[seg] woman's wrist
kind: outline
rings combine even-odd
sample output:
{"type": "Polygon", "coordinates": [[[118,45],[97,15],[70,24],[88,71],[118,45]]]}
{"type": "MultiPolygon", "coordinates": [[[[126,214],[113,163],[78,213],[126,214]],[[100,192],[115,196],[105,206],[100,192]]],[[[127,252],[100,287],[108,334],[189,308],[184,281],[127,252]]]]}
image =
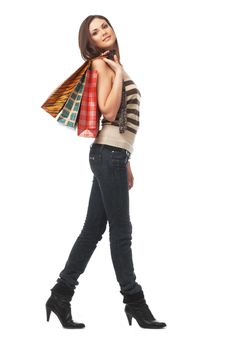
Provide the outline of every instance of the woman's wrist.
{"type": "Polygon", "coordinates": [[[123,79],[123,73],[122,69],[120,69],[116,71],[115,74],[115,78],[118,78],[123,79]]]}

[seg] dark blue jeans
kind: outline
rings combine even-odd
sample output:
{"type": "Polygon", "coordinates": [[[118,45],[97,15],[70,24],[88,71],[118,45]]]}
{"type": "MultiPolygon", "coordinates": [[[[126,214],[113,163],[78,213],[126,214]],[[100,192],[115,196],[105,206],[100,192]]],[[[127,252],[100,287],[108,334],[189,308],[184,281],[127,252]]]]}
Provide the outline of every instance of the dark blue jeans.
{"type": "Polygon", "coordinates": [[[57,282],[61,281],[70,287],[74,288],[80,283],[76,280],[84,271],[90,258],[106,229],[107,221],[109,222],[111,256],[117,280],[119,282],[121,294],[133,294],[142,291],[141,285],[136,282],[136,277],[133,264],[131,247],[132,233],[132,227],[129,212],[129,196],[127,172],[127,164],[129,157],[129,152],[121,148],[93,143],[90,148],[89,159],[91,169],[93,173],[93,180],[85,223],[80,234],[77,238],[70,253],[64,268],[60,273],[57,282]]]}

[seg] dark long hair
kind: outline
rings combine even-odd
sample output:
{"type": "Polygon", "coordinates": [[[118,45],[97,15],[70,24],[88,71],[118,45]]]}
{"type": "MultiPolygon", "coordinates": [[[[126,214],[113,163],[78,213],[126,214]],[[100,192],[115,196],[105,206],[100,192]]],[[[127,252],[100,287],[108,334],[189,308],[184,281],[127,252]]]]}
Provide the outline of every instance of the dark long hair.
{"type": "MultiPolygon", "coordinates": [[[[90,15],[82,22],[80,27],[78,36],[79,46],[81,53],[82,59],[87,60],[92,59],[98,56],[105,51],[107,50],[105,48],[101,49],[97,47],[93,44],[89,30],[89,26],[91,22],[94,18],[97,18],[104,19],[109,25],[113,30],[115,32],[112,26],[107,18],[101,15],[90,15]]],[[[116,52],[117,56],[120,64],[120,55],[118,43],[116,38],[115,43],[113,48],[117,51],[116,52]]]]}

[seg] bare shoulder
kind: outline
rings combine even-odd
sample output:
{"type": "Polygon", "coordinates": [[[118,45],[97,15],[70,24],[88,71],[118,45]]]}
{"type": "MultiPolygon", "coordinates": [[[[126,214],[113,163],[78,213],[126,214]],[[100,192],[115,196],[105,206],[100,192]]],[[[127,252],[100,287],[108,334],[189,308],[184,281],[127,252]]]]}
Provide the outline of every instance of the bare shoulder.
{"type": "Polygon", "coordinates": [[[106,74],[113,80],[115,75],[113,71],[105,61],[100,58],[97,58],[92,61],[92,69],[97,70],[98,73],[102,74],[106,74]]]}
{"type": "Polygon", "coordinates": [[[100,58],[96,58],[92,60],[92,68],[95,69],[102,70],[106,70],[107,68],[107,64],[103,61],[104,60],[100,58]]]}

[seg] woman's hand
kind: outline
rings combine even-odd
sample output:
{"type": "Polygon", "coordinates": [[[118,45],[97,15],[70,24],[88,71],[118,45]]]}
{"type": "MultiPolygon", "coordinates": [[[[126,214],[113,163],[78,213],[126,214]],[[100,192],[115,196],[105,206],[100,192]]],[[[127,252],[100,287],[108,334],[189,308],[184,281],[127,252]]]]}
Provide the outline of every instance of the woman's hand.
{"type": "Polygon", "coordinates": [[[128,189],[130,190],[133,186],[134,182],[134,178],[131,170],[130,162],[128,160],[127,165],[128,181],[128,189]]]}
{"type": "MultiPolygon", "coordinates": [[[[123,68],[121,64],[120,64],[117,56],[115,53],[114,57],[114,61],[110,59],[109,59],[106,57],[101,57],[109,66],[115,73],[115,74],[119,73],[123,75],[123,68]]],[[[105,52],[101,55],[105,55],[109,50],[105,52]]]]}

